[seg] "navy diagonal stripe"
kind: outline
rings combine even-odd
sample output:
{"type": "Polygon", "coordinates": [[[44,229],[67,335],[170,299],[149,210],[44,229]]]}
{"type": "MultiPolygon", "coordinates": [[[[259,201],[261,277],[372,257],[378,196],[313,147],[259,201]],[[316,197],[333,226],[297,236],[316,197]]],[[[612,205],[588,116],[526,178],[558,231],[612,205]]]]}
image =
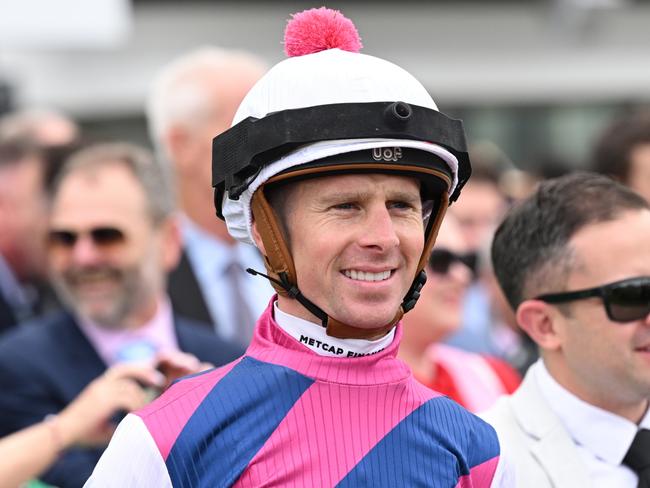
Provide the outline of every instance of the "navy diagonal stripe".
{"type": "Polygon", "coordinates": [[[223,378],[216,385],[199,406],[183,429],[171,450],[166,462],[172,484],[175,488],[228,487],[233,484],[305,390],[312,384],[313,380],[285,367],[259,361],[246,356],[223,378]]]}
{"type": "Polygon", "coordinates": [[[459,478],[469,473],[471,468],[498,455],[499,446],[496,434],[491,426],[471,414],[454,402],[445,397],[438,397],[428,401],[414,411],[388,433],[348,474],[337,486],[341,488],[416,486],[447,488],[456,486],[459,478]]]}

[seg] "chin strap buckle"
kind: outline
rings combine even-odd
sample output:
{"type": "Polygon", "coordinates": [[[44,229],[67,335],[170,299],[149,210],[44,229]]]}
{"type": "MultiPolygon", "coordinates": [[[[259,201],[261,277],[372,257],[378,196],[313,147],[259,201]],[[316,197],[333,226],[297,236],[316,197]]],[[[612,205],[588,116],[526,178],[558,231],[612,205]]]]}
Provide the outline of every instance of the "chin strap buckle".
{"type": "Polygon", "coordinates": [[[325,312],[304,296],[296,285],[292,284],[289,280],[287,273],[281,271],[278,275],[280,280],[274,278],[251,268],[247,268],[246,270],[249,274],[262,276],[282,287],[288,294],[291,298],[295,299],[310,312],[321,320],[321,325],[325,328],[327,328],[328,320],[328,316],[325,312]]]}
{"type": "Polygon", "coordinates": [[[405,313],[413,309],[417,302],[420,296],[420,292],[427,280],[426,272],[423,270],[421,270],[414,280],[413,284],[405,296],[402,304],[402,308],[405,313]]]}

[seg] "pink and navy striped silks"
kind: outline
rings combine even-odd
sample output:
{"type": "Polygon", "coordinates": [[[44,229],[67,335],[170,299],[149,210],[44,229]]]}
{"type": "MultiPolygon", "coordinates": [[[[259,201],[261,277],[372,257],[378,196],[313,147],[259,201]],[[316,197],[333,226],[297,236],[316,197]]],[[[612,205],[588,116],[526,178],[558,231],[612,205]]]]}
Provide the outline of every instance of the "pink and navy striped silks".
{"type": "Polygon", "coordinates": [[[152,436],[164,460],[174,487],[257,487],[261,486],[330,487],[386,487],[419,486],[446,487],[490,487],[499,458],[499,443],[491,427],[450,400],[417,383],[406,366],[395,357],[401,333],[399,329],[391,346],[375,355],[358,358],[338,358],[318,356],[284,333],[274,322],[270,307],[259,320],[253,340],[244,357],[224,367],[181,380],[156,401],[138,413],[152,436]]]}

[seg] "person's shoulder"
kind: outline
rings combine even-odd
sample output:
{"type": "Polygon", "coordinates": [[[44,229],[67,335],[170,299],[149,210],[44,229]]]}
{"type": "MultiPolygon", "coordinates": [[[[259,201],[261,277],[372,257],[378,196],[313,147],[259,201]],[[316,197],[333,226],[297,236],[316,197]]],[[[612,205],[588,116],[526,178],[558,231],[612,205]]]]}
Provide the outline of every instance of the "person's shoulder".
{"type": "Polygon", "coordinates": [[[512,395],[503,395],[488,409],[479,414],[480,418],[493,425],[501,424],[510,421],[514,419],[514,413],[512,403],[512,395]]]}
{"type": "Polygon", "coordinates": [[[151,434],[140,418],[133,414],[128,414],[119,424],[110,442],[83,488],[104,488],[117,486],[147,488],[171,488],[172,484],[165,464],[164,455],[160,450],[151,434]]]}
{"type": "MultiPolygon", "coordinates": [[[[201,409],[204,402],[210,403],[211,393],[217,385],[236,365],[239,360],[224,366],[181,378],[173,383],[163,394],[143,408],[132,413],[131,417],[137,418],[153,441],[158,451],[165,457],[170,451],[181,433],[194,416],[195,412],[201,409]]],[[[199,416],[199,419],[212,420],[204,416],[199,416]]]]}
{"type": "Polygon", "coordinates": [[[18,354],[26,348],[33,349],[45,348],[46,350],[51,348],[57,344],[57,336],[60,340],[60,333],[67,329],[74,327],[74,319],[67,313],[63,311],[54,311],[42,316],[37,317],[24,322],[0,336],[0,347],[1,355],[7,355],[18,354]]]}
{"type": "Polygon", "coordinates": [[[501,454],[501,446],[498,435],[492,426],[448,397],[440,395],[433,397],[422,406],[425,410],[424,415],[427,420],[427,424],[433,429],[433,437],[437,443],[447,447],[457,459],[462,473],[472,479],[478,477],[483,480],[492,480],[495,476],[501,454]]]}
{"type": "MultiPolygon", "coordinates": [[[[492,444],[496,438],[496,434],[491,425],[456,402],[448,397],[434,391],[434,395],[419,408],[424,409],[424,415],[434,421],[433,424],[438,436],[462,438],[473,438],[473,440],[485,441],[492,444]]],[[[415,384],[415,388],[420,388],[431,392],[429,388],[423,385],[415,384]]]]}
{"type": "Polygon", "coordinates": [[[539,429],[546,430],[545,426],[554,424],[555,420],[549,406],[540,392],[534,377],[536,366],[532,366],[528,371],[519,387],[512,393],[508,395],[503,395],[488,409],[480,413],[480,417],[495,427],[499,435],[517,436],[526,435],[526,431],[539,429]]]}
{"type": "MultiPolygon", "coordinates": [[[[516,486],[524,486],[550,487],[550,476],[540,455],[541,440],[545,435],[540,436],[545,429],[538,431],[530,424],[537,425],[539,419],[535,411],[539,406],[530,405],[521,411],[521,405],[516,405],[518,399],[512,395],[505,395],[498,399],[496,403],[489,409],[481,413],[480,417],[493,426],[497,433],[501,449],[501,456],[510,466],[510,470],[516,472],[516,486]]],[[[564,440],[568,439],[567,435],[556,429],[551,429],[546,432],[555,432],[553,442],[553,450],[547,452],[542,456],[561,457],[563,462],[571,464],[568,460],[575,457],[572,447],[567,449],[569,441],[565,443],[564,440]],[[563,443],[558,443],[557,439],[563,439],[563,443]]],[[[562,486],[588,486],[583,482],[574,482],[562,486]]]]}
{"type": "Polygon", "coordinates": [[[223,366],[183,377],[177,380],[155,400],[143,408],[134,413],[144,420],[145,424],[149,424],[148,420],[154,419],[161,415],[166,415],[173,411],[176,418],[182,418],[186,413],[191,414],[212,389],[239,363],[241,358],[223,366]]]}
{"type": "Polygon", "coordinates": [[[224,340],[218,336],[211,325],[202,323],[182,316],[175,315],[174,319],[177,332],[179,336],[179,345],[184,352],[189,352],[195,355],[202,361],[210,362],[218,366],[225,364],[236,359],[244,354],[245,350],[242,346],[233,342],[224,340]]]}
{"type": "Polygon", "coordinates": [[[428,401],[422,406],[428,409],[434,414],[440,416],[444,416],[448,422],[452,423],[460,428],[459,432],[463,430],[468,431],[475,428],[484,429],[486,422],[478,416],[472,413],[454,400],[443,394],[433,391],[428,387],[414,380],[413,381],[413,388],[421,390],[419,394],[429,394],[434,393],[428,401]]]}
{"type": "Polygon", "coordinates": [[[227,343],[219,338],[214,331],[214,327],[210,324],[192,319],[175,313],[174,316],[174,321],[176,328],[183,333],[188,335],[206,340],[210,342],[214,342],[227,343]]]}

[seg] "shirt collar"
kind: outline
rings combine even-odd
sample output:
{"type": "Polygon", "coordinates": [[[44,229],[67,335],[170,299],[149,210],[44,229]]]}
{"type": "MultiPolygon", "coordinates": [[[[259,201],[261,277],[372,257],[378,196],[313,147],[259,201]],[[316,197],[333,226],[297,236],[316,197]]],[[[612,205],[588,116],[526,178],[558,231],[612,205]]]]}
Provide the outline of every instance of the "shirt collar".
{"type": "Polygon", "coordinates": [[[557,415],[573,440],[587,449],[600,459],[612,465],[620,465],[636,434],[639,427],[650,428],[650,409],[646,413],[639,426],[624,418],[583,401],[559,384],[550,374],[541,359],[533,367],[536,381],[551,410],[557,415]]]}
{"type": "Polygon", "coordinates": [[[159,300],[156,313],[149,321],[134,329],[110,329],[101,326],[89,320],[78,317],[78,325],[108,367],[123,361],[148,363],[154,359],[155,354],[161,351],[178,350],[178,344],[175,331],[172,309],[168,297],[159,300]]]}
{"type": "Polygon", "coordinates": [[[375,354],[383,350],[393,342],[395,335],[395,327],[392,328],[388,334],[376,340],[352,339],[342,339],[327,335],[325,329],[318,325],[303,319],[294,316],[281,311],[276,300],[274,304],[274,318],[279,327],[301,344],[322,356],[339,357],[359,357],[375,354]]]}
{"type": "Polygon", "coordinates": [[[195,274],[200,275],[206,274],[211,275],[216,272],[225,272],[232,261],[238,261],[244,270],[252,263],[259,261],[257,249],[253,246],[239,242],[230,245],[225,243],[206,232],[185,215],[181,215],[180,222],[184,243],[192,263],[200,263],[200,266],[194,266],[195,274]]]}

